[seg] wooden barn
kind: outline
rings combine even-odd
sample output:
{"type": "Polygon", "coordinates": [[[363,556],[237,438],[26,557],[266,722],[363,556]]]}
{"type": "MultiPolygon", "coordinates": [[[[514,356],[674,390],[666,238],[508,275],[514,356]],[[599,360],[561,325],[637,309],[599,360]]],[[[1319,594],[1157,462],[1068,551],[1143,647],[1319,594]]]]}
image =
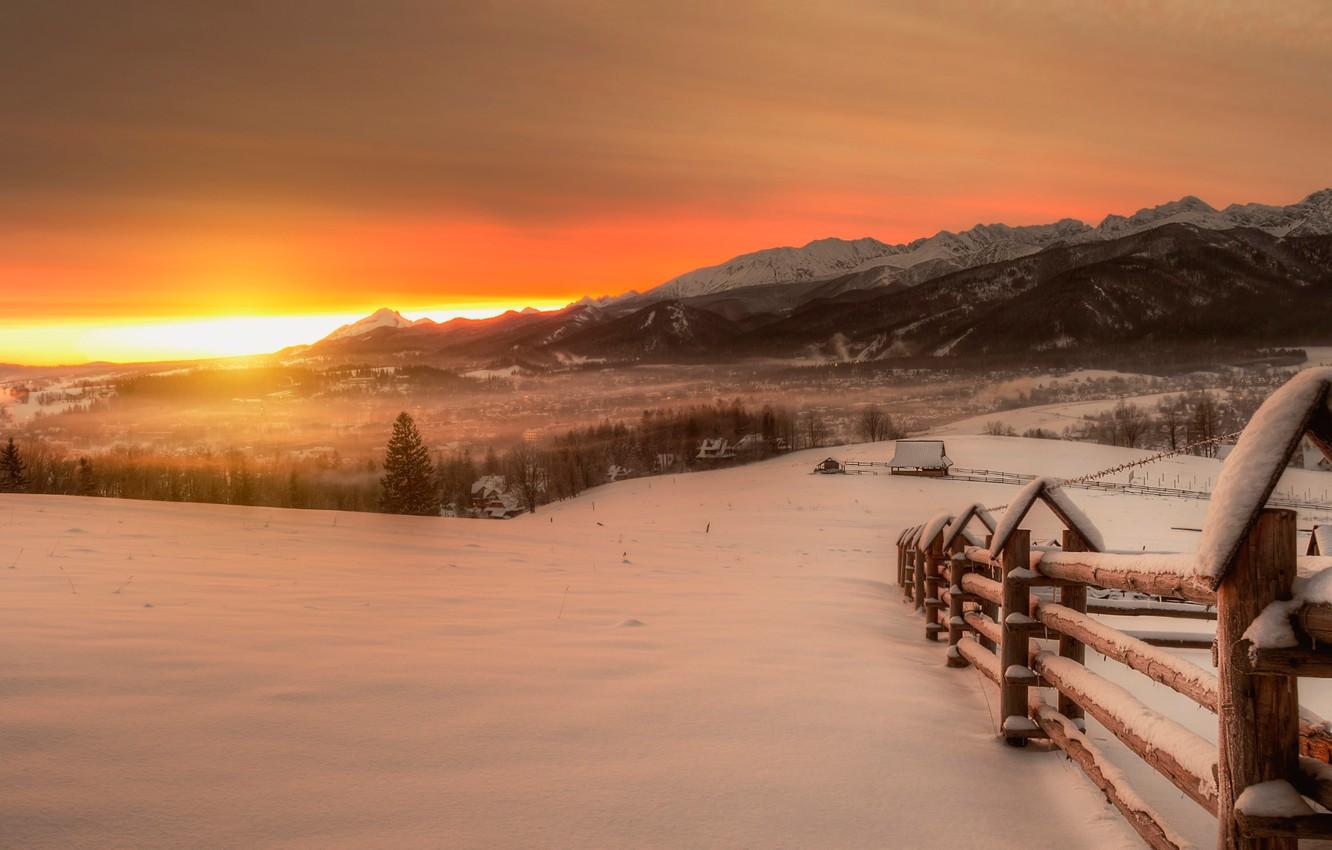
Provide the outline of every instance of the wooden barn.
{"type": "Polygon", "coordinates": [[[947,457],[945,443],[940,440],[897,440],[895,444],[895,454],[888,464],[891,474],[912,475],[934,477],[946,476],[953,462],[947,457]]]}

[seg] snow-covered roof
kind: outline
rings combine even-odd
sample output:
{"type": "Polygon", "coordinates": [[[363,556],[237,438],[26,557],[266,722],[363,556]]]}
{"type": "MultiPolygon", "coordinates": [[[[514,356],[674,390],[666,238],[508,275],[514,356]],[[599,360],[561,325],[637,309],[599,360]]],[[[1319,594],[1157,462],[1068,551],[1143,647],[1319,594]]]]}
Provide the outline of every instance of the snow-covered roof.
{"type": "Polygon", "coordinates": [[[889,464],[889,468],[908,468],[945,469],[953,464],[945,454],[945,445],[943,441],[933,440],[898,440],[895,444],[895,453],[889,464]]]}
{"type": "Polygon", "coordinates": [[[1197,555],[1197,571],[1213,590],[1218,587],[1276,486],[1306,432],[1325,455],[1332,458],[1332,416],[1328,409],[1329,388],[1332,384],[1332,367],[1302,371],[1271,395],[1253,416],[1224,462],[1209,504],[1197,555]]]}
{"type": "Polygon", "coordinates": [[[1071,499],[1064,488],[1056,486],[1061,482],[1051,478],[1037,478],[1022,488],[1010,504],[994,530],[989,551],[996,558],[1006,544],[1009,538],[1038,500],[1046,504],[1065,527],[1078,533],[1092,552],[1103,552],[1106,546],[1099,531],[1071,499]]]}
{"type": "Polygon", "coordinates": [[[484,475],[477,479],[473,484],[470,491],[474,495],[486,493],[503,493],[507,488],[505,477],[501,475],[484,475]]]}

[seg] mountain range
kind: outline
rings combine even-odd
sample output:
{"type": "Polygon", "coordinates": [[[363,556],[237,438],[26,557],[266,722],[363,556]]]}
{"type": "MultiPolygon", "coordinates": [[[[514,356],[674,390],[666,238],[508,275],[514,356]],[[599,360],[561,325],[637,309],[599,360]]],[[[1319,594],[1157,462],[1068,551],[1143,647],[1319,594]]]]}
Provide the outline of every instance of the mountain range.
{"type": "Polygon", "coordinates": [[[981,225],[895,245],[872,239],[820,239],[804,246],[764,249],[681,275],[645,292],[578,301],[561,310],[512,312],[487,320],[412,321],[386,308],[290,355],[348,361],[387,357],[466,368],[518,366],[541,370],[590,362],[704,361],[745,357],[862,361],[917,356],[951,357],[1052,352],[1142,344],[1279,345],[1332,341],[1332,324],[1326,321],[1332,302],[1332,189],[1324,189],[1292,205],[1235,204],[1219,210],[1192,196],[1124,216],[1110,215],[1094,226],[1072,219],[1034,226],[981,225]]]}

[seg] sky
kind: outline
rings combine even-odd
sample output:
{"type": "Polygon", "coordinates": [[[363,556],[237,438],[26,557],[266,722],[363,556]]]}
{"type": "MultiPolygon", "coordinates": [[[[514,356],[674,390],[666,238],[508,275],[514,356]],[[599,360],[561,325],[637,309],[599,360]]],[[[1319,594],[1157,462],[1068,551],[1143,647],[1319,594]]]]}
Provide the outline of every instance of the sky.
{"type": "Polygon", "coordinates": [[[308,340],[383,305],[440,319],[643,288],[747,251],[833,236],[901,241],[985,222],[1038,223],[1070,216],[1093,222],[1192,193],[1218,206],[1234,202],[1292,203],[1332,182],[1332,4],[1317,0],[1262,3],[1180,0],[1157,2],[673,2],[322,0],[202,2],[8,0],[0,33],[0,361],[38,363],[247,353],[308,340]]]}

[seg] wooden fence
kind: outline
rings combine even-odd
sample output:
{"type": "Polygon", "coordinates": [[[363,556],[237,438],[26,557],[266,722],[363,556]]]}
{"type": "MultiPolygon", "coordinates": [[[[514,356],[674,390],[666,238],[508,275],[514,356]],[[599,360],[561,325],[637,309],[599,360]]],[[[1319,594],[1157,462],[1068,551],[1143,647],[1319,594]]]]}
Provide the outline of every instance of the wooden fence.
{"type": "Polygon", "coordinates": [[[1327,407],[1332,370],[1313,370],[1291,381],[1259,410],[1224,467],[1197,554],[1108,552],[1098,532],[1056,481],[1040,479],[1028,484],[997,521],[977,504],[906,530],[898,537],[897,579],[905,597],[923,614],[925,639],[947,642],[946,665],[975,668],[998,687],[1002,737],[1015,747],[1040,738],[1068,754],[1153,849],[1189,846],[1131,787],[1084,732],[1088,714],[1135,754],[1218,820],[1218,848],[1295,850],[1298,838],[1332,837],[1332,765],[1327,764],[1332,734],[1298,703],[1298,676],[1332,677],[1332,606],[1322,597],[1294,598],[1297,571],[1314,588],[1318,572],[1332,567],[1332,559],[1319,553],[1318,541],[1332,537],[1315,534],[1306,557],[1297,553],[1296,513],[1265,506],[1299,438],[1307,433],[1327,452],[1332,443],[1332,414],[1327,407]],[[1153,710],[1084,664],[1087,647],[1188,698],[1218,717],[1217,745],[1153,710]],[[1093,615],[1215,619],[1215,638],[1117,630],[1093,615]],[[1065,528],[1060,541],[1035,546],[1022,522],[1039,501],[1047,505],[1065,528]],[[1181,646],[1212,646],[1214,673],[1165,650],[1181,646]],[[1121,591],[1125,599],[1096,598],[1103,591],[1121,591]],[[1037,689],[1053,689],[1053,704],[1037,689]]]}

